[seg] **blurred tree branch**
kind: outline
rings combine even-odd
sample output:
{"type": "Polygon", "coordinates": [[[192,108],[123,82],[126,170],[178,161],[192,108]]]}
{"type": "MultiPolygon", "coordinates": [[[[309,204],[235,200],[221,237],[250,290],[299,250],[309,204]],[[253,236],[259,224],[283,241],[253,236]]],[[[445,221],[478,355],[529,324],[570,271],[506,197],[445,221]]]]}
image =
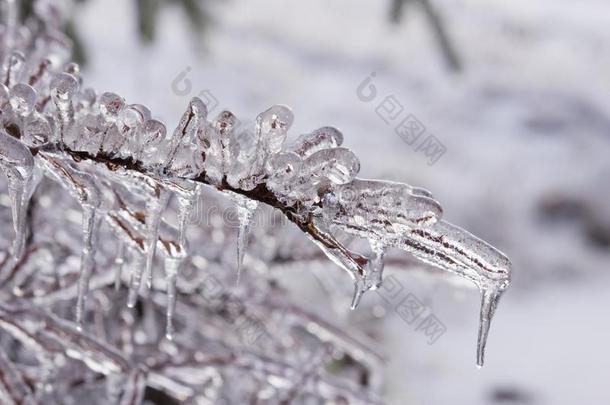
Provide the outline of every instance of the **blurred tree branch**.
{"type": "Polygon", "coordinates": [[[425,15],[431,27],[440,48],[446,64],[451,71],[458,72],[462,70],[462,63],[458,53],[450,38],[445,26],[443,19],[430,0],[392,0],[389,17],[392,24],[399,24],[402,20],[407,3],[418,3],[425,15]]]}

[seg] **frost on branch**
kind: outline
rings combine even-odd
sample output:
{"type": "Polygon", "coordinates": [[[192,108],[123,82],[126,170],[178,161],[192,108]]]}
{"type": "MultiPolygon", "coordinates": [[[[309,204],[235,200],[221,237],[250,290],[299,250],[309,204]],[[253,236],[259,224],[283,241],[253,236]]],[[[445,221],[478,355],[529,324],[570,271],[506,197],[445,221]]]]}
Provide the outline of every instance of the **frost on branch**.
{"type": "MultiPolygon", "coordinates": [[[[254,133],[237,133],[237,119],[229,110],[208,118],[206,106],[199,98],[192,99],[174,131],[168,131],[143,104],[131,104],[115,93],[97,93],[83,86],[78,66],[68,62],[69,42],[47,15],[45,26],[31,30],[7,19],[2,30],[0,102],[0,168],[7,177],[14,233],[11,252],[1,265],[0,287],[13,287],[0,295],[0,325],[9,335],[31,348],[44,373],[31,378],[41,386],[23,385],[24,371],[9,364],[10,377],[0,391],[14,402],[34,401],[45,395],[45,386],[57,374],[59,354],[82,361],[90,370],[107,377],[106,396],[128,403],[140,402],[145,387],[161,390],[176,398],[198,399],[203,394],[201,386],[185,377],[194,366],[208,371],[197,376],[213,386],[218,399],[238,394],[223,393],[222,380],[239,378],[240,372],[249,372],[255,386],[270,376],[276,377],[274,391],[279,403],[303,396],[347,399],[349,403],[374,402],[360,387],[345,386],[320,372],[332,357],[327,353],[338,351],[357,359],[374,375],[380,358],[364,345],[353,342],[340,332],[292,306],[288,319],[278,320],[279,311],[287,308],[245,287],[243,311],[254,311],[281,335],[292,336],[299,324],[317,325],[310,333],[321,339],[317,346],[296,350],[284,339],[265,341],[266,348],[295,362],[285,365],[254,351],[235,358],[233,342],[225,342],[209,322],[218,314],[206,317],[196,309],[211,305],[192,292],[204,291],[210,280],[197,275],[220,263],[218,256],[203,256],[197,251],[218,242],[213,238],[188,241],[186,226],[206,187],[213,189],[234,201],[238,213],[237,270],[239,281],[254,214],[264,205],[278,210],[312,240],[324,254],[348,273],[354,285],[352,308],[356,308],[365,292],[382,286],[385,253],[391,248],[402,249],[422,261],[470,280],[482,291],[477,362],[482,366],[488,330],[497,303],[510,281],[510,262],[501,252],[443,219],[442,208],[429,191],[406,184],[357,178],[361,161],[344,144],[343,134],[333,127],[321,127],[301,136],[293,143],[285,142],[294,118],[288,106],[272,106],[257,117],[254,133]],[[82,213],[78,274],[71,270],[72,262],[56,259],[56,245],[28,244],[30,202],[46,177],[58,184],[76,201],[82,213]],[[110,305],[106,315],[126,318],[135,331],[142,322],[150,335],[127,342],[100,319],[95,337],[81,331],[87,318],[86,303],[92,294],[102,301],[123,299],[108,286],[127,286],[125,306],[136,309],[144,301],[146,311],[139,320],[110,305]],[[40,286],[27,297],[22,284],[32,283],[33,268],[49,255],[56,260],[58,282],[39,294],[40,286]],[[369,241],[371,253],[365,256],[340,243],[337,233],[347,233],[369,241]],[[43,310],[40,305],[55,305],[55,310],[65,314],[65,300],[76,297],[75,326],[43,310]],[[99,236],[105,226],[117,240],[112,263],[96,263],[97,252],[108,258],[107,247],[99,236]],[[178,355],[146,361],[139,358],[145,345],[157,347],[159,351],[178,355]],[[212,358],[196,344],[212,340],[221,345],[220,355],[212,358]],[[177,208],[177,229],[162,217],[174,200],[177,208]],[[155,326],[159,305],[165,305],[165,331],[159,334],[155,326]],[[154,277],[156,256],[164,259],[164,277],[160,285],[154,277]],[[11,295],[25,298],[20,305],[8,306],[11,295]],[[174,332],[177,317],[184,335],[174,332]],[[183,323],[205,324],[206,331],[183,323]],[[165,299],[158,293],[160,286],[166,290],[165,299]]],[[[268,297],[282,293],[260,283],[268,297]]],[[[223,317],[236,309],[222,303],[223,317]]],[[[54,1],[43,1],[40,8],[53,7],[54,1]]]]}

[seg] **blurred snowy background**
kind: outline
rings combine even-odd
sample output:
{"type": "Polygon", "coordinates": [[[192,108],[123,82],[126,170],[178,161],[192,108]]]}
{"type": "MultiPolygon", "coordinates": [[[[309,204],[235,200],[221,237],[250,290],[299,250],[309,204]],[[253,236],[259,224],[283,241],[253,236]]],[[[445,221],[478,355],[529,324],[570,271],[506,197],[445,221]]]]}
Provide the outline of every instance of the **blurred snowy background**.
{"type": "MultiPolygon", "coordinates": [[[[609,2],[602,0],[567,1],[563,0],[437,0],[433,1],[463,67],[459,73],[448,69],[432,29],[417,1],[405,3],[400,24],[389,23],[390,1],[318,0],[301,1],[271,0],[205,1],[209,19],[205,32],[194,34],[181,8],[168,6],[159,15],[155,42],[145,47],[138,41],[135,2],[115,0],[91,0],[76,8],[76,28],[89,55],[83,76],[94,89],[119,93],[132,102],[145,103],[172,128],[192,96],[211,96],[219,102],[214,113],[228,107],[247,122],[274,103],[291,105],[296,117],[292,136],[329,124],[343,130],[347,145],[362,159],[362,176],[403,181],[432,190],[445,208],[445,217],[502,249],[514,262],[514,281],[492,325],[486,365],[481,371],[474,366],[479,293],[471,288],[455,289],[452,276],[432,276],[391,266],[386,272],[427,305],[448,330],[430,346],[425,336],[386,307],[375,292],[364,297],[363,307],[347,317],[336,314],[337,322],[352,322],[378,340],[380,349],[388,356],[384,397],[388,404],[609,404],[610,330],[610,69],[609,2]],[[398,122],[411,113],[447,150],[433,166],[423,152],[405,142],[393,131],[398,122]],[[386,96],[392,96],[405,109],[397,122],[387,124],[375,111],[386,96]],[[356,89],[373,71],[377,96],[372,102],[361,102],[356,89]]],[[[290,269],[284,279],[304,301],[317,302],[317,313],[332,320],[332,307],[348,308],[351,289],[348,277],[328,262],[328,269],[343,277],[348,289],[330,300],[309,268],[290,269]]]]}

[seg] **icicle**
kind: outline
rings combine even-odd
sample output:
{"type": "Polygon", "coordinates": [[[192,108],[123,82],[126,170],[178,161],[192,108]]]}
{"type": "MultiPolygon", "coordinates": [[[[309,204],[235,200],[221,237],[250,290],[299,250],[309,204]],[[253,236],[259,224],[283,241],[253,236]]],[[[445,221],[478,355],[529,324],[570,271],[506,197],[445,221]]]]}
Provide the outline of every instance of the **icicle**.
{"type": "Polygon", "coordinates": [[[130,278],[128,298],[127,306],[130,308],[134,308],[137,301],[142,278],[143,275],[145,258],[139,251],[135,249],[131,249],[130,278]]]}
{"type": "Polygon", "coordinates": [[[367,287],[373,290],[378,289],[382,284],[383,280],[384,258],[387,247],[380,241],[376,239],[369,239],[369,243],[372,251],[372,255],[369,259],[369,272],[366,276],[367,282],[367,287]]]}
{"type": "Polygon", "coordinates": [[[326,228],[326,224],[316,219],[314,223],[310,228],[306,235],[311,241],[319,247],[328,258],[347,272],[354,282],[354,292],[351,305],[351,309],[355,309],[358,305],[364,291],[364,278],[365,270],[360,262],[367,260],[366,259],[350,251],[338,242],[330,232],[326,228]]]}
{"type": "Polygon", "coordinates": [[[375,290],[381,287],[383,279],[384,258],[387,247],[380,241],[376,239],[369,239],[369,243],[371,247],[372,253],[369,258],[367,271],[364,277],[358,275],[354,281],[354,291],[351,306],[352,310],[356,309],[360,302],[365,292],[369,290],[375,290]]]}
{"type": "Polygon", "coordinates": [[[188,226],[188,222],[191,218],[194,210],[199,207],[198,202],[200,199],[202,187],[201,185],[196,185],[192,192],[188,193],[188,196],[178,196],[179,209],[178,213],[179,225],[179,241],[180,245],[186,248],[187,244],[186,235],[186,231],[188,226]]]}
{"type": "Polygon", "coordinates": [[[169,340],[173,340],[173,335],[174,331],[173,320],[175,310],[177,293],[176,288],[177,279],[183,259],[182,258],[168,257],[165,261],[165,267],[167,290],[166,326],[166,338],[169,340]]]}
{"type": "Polygon", "coordinates": [[[366,287],[365,282],[363,279],[359,278],[354,281],[354,290],[352,300],[350,307],[351,310],[355,310],[359,305],[363,296],[366,291],[366,287]]]}
{"type": "Polygon", "coordinates": [[[502,285],[491,284],[480,288],[482,294],[481,303],[479,325],[477,344],[477,365],[480,369],[484,364],[485,349],[492,319],[494,315],[499,301],[506,287],[502,285]]]}
{"type": "Polygon", "coordinates": [[[157,198],[151,198],[147,201],[146,230],[146,239],[145,243],[146,259],[146,273],[147,277],[146,281],[146,285],[149,289],[152,287],[153,273],[153,267],[157,243],[162,214],[166,207],[169,201],[170,193],[165,189],[160,186],[157,198]]]}
{"type": "Polygon", "coordinates": [[[245,253],[245,249],[247,245],[252,221],[257,208],[258,208],[258,202],[235,193],[232,197],[236,205],[239,222],[239,225],[237,241],[237,283],[239,283],[245,253]]]}
{"type": "Polygon", "coordinates": [[[125,261],[124,257],[125,253],[125,245],[123,242],[119,242],[117,253],[114,264],[115,264],[115,274],[114,287],[117,292],[120,287],[122,275],[122,272],[125,261]]]}
{"type": "Polygon", "coordinates": [[[96,248],[98,231],[101,221],[101,219],[97,213],[97,209],[89,206],[83,206],[83,242],[80,273],[78,285],[76,312],[76,323],[79,330],[81,329],[84,315],[85,304],[89,289],[89,284],[94,265],[94,258],[97,248],[96,248]]]}
{"type": "Polygon", "coordinates": [[[34,161],[33,157],[27,148],[17,140],[9,135],[4,130],[0,130],[0,169],[4,171],[8,179],[8,189],[12,208],[13,224],[15,232],[15,239],[13,245],[13,256],[16,262],[22,257],[25,245],[26,231],[26,221],[29,192],[29,186],[34,170],[34,161]]]}
{"type": "Polygon", "coordinates": [[[91,174],[77,170],[62,160],[57,158],[53,155],[42,151],[37,154],[38,161],[49,175],[56,180],[72,194],[79,202],[82,208],[83,234],[83,242],[81,257],[81,263],[76,310],[76,322],[79,328],[82,323],[83,313],[88,292],[89,282],[94,264],[94,259],[97,248],[97,235],[102,217],[101,207],[103,203],[103,195],[94,178],[91,174]]]}
{"type": "Polygon", "coordinates": [[[482,297],[477,345],[477,365],[482,366],[484,362],[484,352],[490,325],[500,297],[510,283],[511,271],[512,266],[510,260],[500,251],[466,231],[441,219],[433,225],[427,228],[414,229],[402,235],[402,239],[392,241],[392,245],[409,252],[422,261],[459,275],[475,283],[481,289],[482,297]]]}

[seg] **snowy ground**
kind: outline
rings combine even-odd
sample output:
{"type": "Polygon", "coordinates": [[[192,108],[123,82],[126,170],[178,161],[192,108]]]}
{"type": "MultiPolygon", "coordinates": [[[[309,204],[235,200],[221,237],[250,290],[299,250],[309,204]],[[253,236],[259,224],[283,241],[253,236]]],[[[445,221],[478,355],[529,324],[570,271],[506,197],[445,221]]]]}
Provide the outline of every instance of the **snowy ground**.
{"type": "Polygon", "coordinates": [[[432,346],[394,315],[384,325],[385,351],[393,354],[387,369],[387,403],[392,404],[522,404],[610,404],[607,386],[610,362],[610,274],[610,205],[610,35],[607,28],[610,5],[607,1],[525,0],[437,0],[466,68],[462,74],[448,74],[420,9],[408,9],[404,23],[396,28],[387,24],[388,3],[347,0],[294,2],[286,0],[213,2],[214,25],[203,39],[193,39],[178,9],[164,13],[158,43],[151,49],[137,48],[132,2],[97,0],[83,8],[79,29],[92,55],[85,79],[96,89],[119,92],[131,101],[145,103],[172,127],[190,98],[208,89],[218,101],[249,121],[271,104],[289,104],[297,115],[293,135],[328,124],[343,129],[347,145],[361,157],[364,176],[400,180],[430,188],[444,205],[446,218],[470,230],[504,250],[515,264],[514,286],[503,301],[491,333],[486,367],[480,371],[473,367],[478,296],[471,289],[457,293],[448,284],[431,287],[419,279],[401,278],[417,296],[425,295],[435,313],[447,325],[447,333],[432,346]],[[391,94],[448,148],[436,165],[428,165],[425,155],[403,142],[375,112],[376,105],[391,94]],[[357,97],[356,88],[373,71],[378,97],[368,104],[357,97]],[[176,77],[189,68],[186,81],[176,77]]]}

